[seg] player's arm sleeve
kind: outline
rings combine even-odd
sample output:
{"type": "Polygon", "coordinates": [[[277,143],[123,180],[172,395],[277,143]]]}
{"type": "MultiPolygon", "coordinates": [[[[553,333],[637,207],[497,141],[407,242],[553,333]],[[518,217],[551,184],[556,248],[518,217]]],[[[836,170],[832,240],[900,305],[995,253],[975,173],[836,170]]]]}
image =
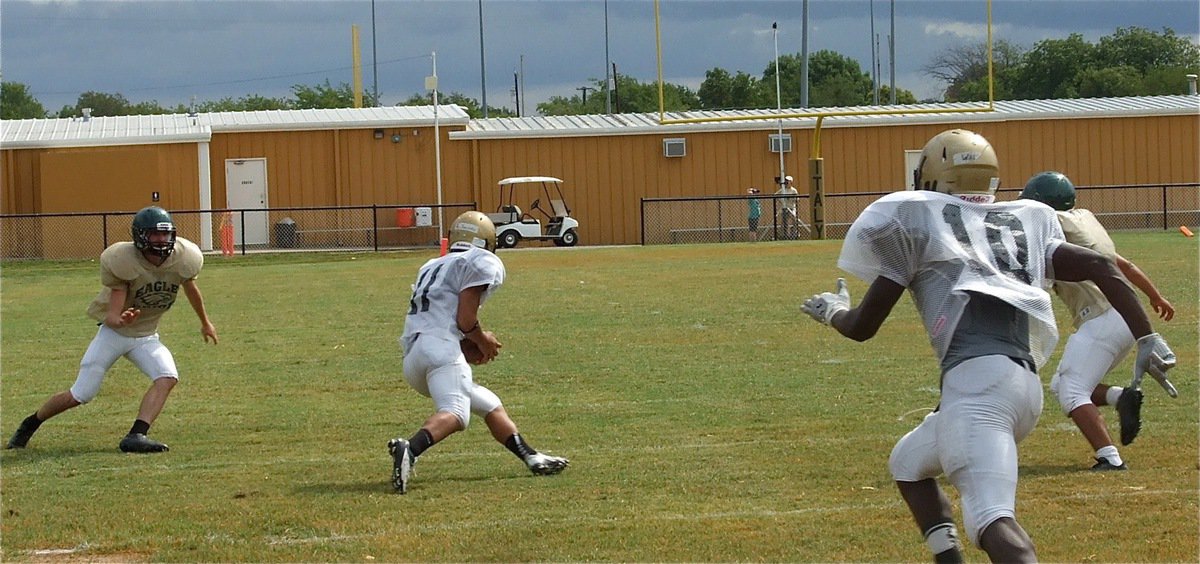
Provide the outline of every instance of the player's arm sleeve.
{"type": "Polygon", "coordinates": [[[901,220],[896,217],[896,206],[883,206],[878,201],[864,210],[851,226],[844,241],[838,264],[840,268],[866,282],[874,283],[877,278],[883,277],[903,287],[908,287],[915,270],[915,242],[909,235],[901,220]]]}
{"type": "Polygon", "coordinates": [[[100,261],[100,276],[101,284],[106,287],[124,289],[137,277],[136,266],[130,261],[124,260],[117,247],[110,247],[101,254],[100,261]]]}
{"type": "Polygon", "coordinates": [[[197,246],[189,241],[185,241],[182,246],[181,255],[182,263],[180,267],[180,276],[185,280],[193,280],[197,278],[203,266],[204,260],[203,254],[197,246]]]}

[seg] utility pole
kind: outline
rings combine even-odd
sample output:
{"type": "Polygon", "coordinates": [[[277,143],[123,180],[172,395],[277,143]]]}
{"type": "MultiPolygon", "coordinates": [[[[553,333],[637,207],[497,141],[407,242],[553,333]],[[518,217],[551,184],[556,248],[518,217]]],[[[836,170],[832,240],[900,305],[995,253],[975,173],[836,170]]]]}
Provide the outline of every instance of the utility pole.
{"type": "Polygon", "coordinates": [[[376,45],[375,0],[371,0],[372,39],[373,80],[373,106],[379,105],[377,55],[376,45]]]}
{"type": "Polygon", "coordinates": [[[809,0],[803,0],[802,7],[802,42],[801,65],[801,95],[800,106],[804,108],[809,107],[809,68],[808,45],[809,40],[808,13],[809,0]]]}
{"type": "Polygon", "coordinates": [[[479,25],[480,47],[481,71],[481,90],[483,117],[488,118],[488,107],[486,93],[486,73],[484,47],[484,30],[483,21],[482,0],[478,0],[479,25]]]}
{"type": "Polygon", "coordinates": [[[893,105],[897,104],[895,78],[895,43],[896,39],[895,30],[895,0],[890,0],[891,18],[891,30],[889,38],[890,60],[890,104],[893,105]]]}
{"type": "Polygon", "coordinates": [[[595,88],[586,86],[585,86],[575,88],[582,92],[582,105],[586,107],[587,96],[587,92],[590,90],[595,91],[595,88]]]}
{"type": "Polygon", "coordinates": [[[605,108],[606,114],[612,115],[612,85],[609,81],[610,76],[609,71],[610,66],[609,51],[609,37],[608,14],[608,0],[604,0],[604,17],[605,39],[605,56],[606,60],[605,65],[605,82],[606,104],[605,108]]]}

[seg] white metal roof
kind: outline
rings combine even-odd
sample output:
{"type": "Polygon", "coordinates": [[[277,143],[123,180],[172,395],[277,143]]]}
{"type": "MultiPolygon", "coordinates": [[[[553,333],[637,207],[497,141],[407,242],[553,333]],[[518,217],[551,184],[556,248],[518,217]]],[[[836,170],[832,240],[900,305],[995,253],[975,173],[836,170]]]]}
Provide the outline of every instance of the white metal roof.
{"type": "Polygon", "coordinates": [[[0,147],[7,149],[30,148],[96,146],[152,144],[208,141],[211,136],[210,128],[185,115],[144,115],[107,117],[5,120],[0,120],[0,147]]]}
{"type": "MultiPolygon", "coordinates": [[[[965,109],[987,108],[986,103],[936,103],[884,106],[784,109],[788,113],[867,111],[918,109],[922,110],[939,109],[949,113],[920,113],[826,117],[822,124],[822,128],[873,125],[901,125],[917,123],[949,123],[1097,117],[1129,117],[1159,115],[1200,115],[1200,96],[1192,95],[1047,100],[996,101],[993,112],[961,113],[965,109]]],[[[677,111],[663,115],[666,120],[715,119],[734,119],[702,123],[660,124],[658,113],[477,119],[471,121],[465,131],[451,132],[450,139],[474,139],[532,137],[557,137],[650,134],[673,134],[710,131],[774,130],[779,127],[776,110],[677,111]]],[[[812,129],[815,125],[816,117],[783,119],[783,127],[790,129],[812,129]]]]}
{"type": "Polygon", "coordinates": [[[383,128],[401,126],[433,126],[436,120],[443,125],[466,125],[470,118],[464,109],[458,105],[438,105],[436,117],[434,106],[395,106],[362,108],[279,110],[267,110],[243,112],[222,112],[199,114],[201,123],[211,126],[213,132],[256,131],[281,131],[327,129],[383,128]]]}
{"type": "Polygon", "coordinates": [[[244,131],[281,131],[432,126],[436,122],[447,125],[467,125],[470,118],[464,109],[456,105],[438,105],[436,117],[433,106],[405,106],[353,109],[271,110],[243,112],[220,112],[199,114],[192,116],[184,114],[10,120],[0,120],[0,149],[131,145],[210,141],[212,133],[244,131]]]}

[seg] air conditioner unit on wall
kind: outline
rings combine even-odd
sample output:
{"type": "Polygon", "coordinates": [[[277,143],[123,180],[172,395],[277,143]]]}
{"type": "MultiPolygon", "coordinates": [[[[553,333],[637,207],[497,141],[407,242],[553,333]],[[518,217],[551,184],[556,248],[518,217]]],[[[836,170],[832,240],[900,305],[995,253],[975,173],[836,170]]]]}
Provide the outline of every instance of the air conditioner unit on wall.
{"type": "Polygon", "coordinates": [[[780,146],[782,143],[782,152],[787,153],[792,152],[791,134],[771,134],[769,137],[769,151],[773,153],[780,153],[780,146]]]}
{"type": "Polygon", "coordinates": [[[664,157],[684,157],[686,154],[686,139],[682,138],[665,138],[663,141],[663,151],[664,157]]]}

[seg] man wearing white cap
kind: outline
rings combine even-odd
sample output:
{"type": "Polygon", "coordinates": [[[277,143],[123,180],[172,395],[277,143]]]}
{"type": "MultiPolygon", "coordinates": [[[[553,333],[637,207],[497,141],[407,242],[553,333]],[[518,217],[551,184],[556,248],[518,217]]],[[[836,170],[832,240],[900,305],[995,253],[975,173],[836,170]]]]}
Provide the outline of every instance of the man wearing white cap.
{"type": "Polygon", "coordinates": [[[784,177],[784,181],[782,187],[776,192],[776,196],[784,196],[778,202],[781,207],[779,214],[780,216],[780,225],[782,228],[782,238],[787,239],[797,239],[799,235],[797,211],[798,197],[798,192],[793,183],[793,177],[789,175],[784,177]]]}

